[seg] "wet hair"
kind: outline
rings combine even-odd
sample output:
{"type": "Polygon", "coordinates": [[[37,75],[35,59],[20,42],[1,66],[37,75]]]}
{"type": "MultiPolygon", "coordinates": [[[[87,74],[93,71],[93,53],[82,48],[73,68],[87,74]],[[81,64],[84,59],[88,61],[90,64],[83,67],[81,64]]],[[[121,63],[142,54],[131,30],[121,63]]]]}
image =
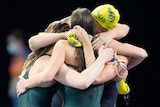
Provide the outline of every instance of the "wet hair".
{"type": "MultiPolygon", "coordinates": [[[[76,25],[78,25],[85,29],[86,30],[88,34],[95,35],[95,22],[94,18],[93,18],[90,10],[86,8],[82,8],[80,7],[76,9],[72,12],[70,21],[71,23],[71,28],[72,28],[76,25]]],[[[79,47],[81,48],[76,48],[75,55],[76,53],[75,61],[76,59],[76,64],[78,67],[77,71],[78,70],[80,72],[86,68],[84,55],[83,48],[84,47],[79,47]]]]}
{"type": "Polygon", "coordinates": [[[86,30],[88,34],[94,35],[95,33],[95,21],[92,15],[90,10],[86,8],[82,8],[80,7],[78,8],[72,12],[71,17],[71,27],[72,29],[75,25],[79,25],[86,30]]]}

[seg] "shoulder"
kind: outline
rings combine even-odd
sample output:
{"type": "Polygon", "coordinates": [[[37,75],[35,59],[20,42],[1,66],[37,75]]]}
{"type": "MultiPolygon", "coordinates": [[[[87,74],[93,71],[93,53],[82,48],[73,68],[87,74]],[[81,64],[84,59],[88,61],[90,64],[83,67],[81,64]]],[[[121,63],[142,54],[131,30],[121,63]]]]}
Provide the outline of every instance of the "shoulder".
{"type": "Polygon", "coordinates": [[[34,67],[37,71],[38,72],[39,72],[46,68],[48,64],[51,57],[46,55],[39,57],[35,62],[33,66],[33,69],[34,67]]]}
{"type": "Polygon", "coordinates": [[[66,44],[69,42],[66,40],[61,40],[63,39],[59,40],[55,43],[61,45],[66,44]]]}
{"type": "Polygon", "coordinates": [[[59,46],[57,47],[64,47],[62,48],[68,47],[72,47],[72,45],[66,40],[60,40],[56,42],[55,47],[59,46]]]}
{"type": "Polygon", "coordinates": [[[116,25],[118,28],[122,28],[128,31],[130,30],[130,26],[124,23],[119,23],[116,25]]]}
{"type": "Polygon", "coordinates": [[[47,55],[44,55],[40,57],[36,60],[35,64],[39,64],[37,65],[41,64],[39,65],[43,64],[48,63],[49,59],[50,61],[51,56],[47,55]]]}

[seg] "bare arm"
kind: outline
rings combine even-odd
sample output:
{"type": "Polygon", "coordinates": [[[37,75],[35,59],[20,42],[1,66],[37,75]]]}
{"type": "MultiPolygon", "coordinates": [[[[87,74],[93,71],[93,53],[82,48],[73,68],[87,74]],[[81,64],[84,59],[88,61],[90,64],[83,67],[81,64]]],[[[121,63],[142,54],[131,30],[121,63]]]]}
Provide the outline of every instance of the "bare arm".
{"type": "MultiPolygon", "coordinates": [[[[99,55],[96,61],[90,66],[81,73],[78,72],[69,68],[64,64],[63,65],[54,78],[63,84],[71,86],[75,88],[82,89],[84,89],[88,87],[96,78],[102,70],[106,62],[106,61],[110,61],[113,57],[113,50],[110,48],[105,48],[101,47],[100,50],[99,55]],[[107,53],[107,58],[106,56],[107,53]]],[[[26,81],[22,84],[20,85],[24,85],[25,89],[31,88],[37,86],[47,86],[46,83],[48,83],[52,82],[50,78],[49,81],[44,80],[44,75],[46,74],[45,70],[44,72],[41,72],[30,78],[25,80],[26,81]]],[[[17,91],[18,93],[18,95],[20,95],[22,91],[17,91]]]]}
{"type": "Polygon", "coordinates": [[[128,25],[124,24],[119,24],[121,23],[117,24],[117,26],[116,26],[112,29],[108,31],[102,32],[96,35],[95,37],[96,37],[94,41],[93,40],[92,45],[95,51],[97,49],[103,44],[107,44],[106,45],[108,44],[114,39],[118,40],[124,37],[128,34],[129,30],[130,29],[128,25]]]}
{"type": "Polygon", "coordinates": [[[65,32],[63,33],[41,33],[37,35],[33,36],[28,40],[29,46],[32,51],[35,51],[41,48],[52,44],[56,42],[61,39],[64,39],[65,38],[64,34],[65,36],[65,32]]]}
{"type": "MultiPolygon", "coordinates": [[[[124,24],[118,23],[113,29],[108,31],[109,32],[108,35],[109,35],[114,39],[118,40],[126,36],[128,33],[130,29],[130,27],[128,25],[124,24]]],[[[107,33],[106,32],[106,34],[107,34],[107,33]]]]}
{"type": "MultiPolygon", "coordinates": [[[[122,43],[116,40],[112,40],[112,42],[106,47],[111,47],[115,50],[116,50],[119,55],[118,54],[119,59],[127,61],[126,63],[125,61],[125,65],[127,65],[127,70],[128,70],[136,66],[142,62],[148,55],[146,51],[146,50],[143,49],[143,48],[132,45],[133,44],[122,43]],[[125,56],[122,56],[123,55],[125,56]]],[[[97,84],[105,82],[112,79],[113,79],[116,75],[117,77],[116,72],[113,65],[106,65],[103,71],[103,73],[102,71],[99,77],[98,77],[94,83],[95,84],[97,84]]],[[[119,67],[120,75],[123,75],[125,73],[121,67],[119,67]]]]}
{"type": "Polygon", "coordinates": [[[63,65],[63,66],[60,70],[55,77],[55,79],[63,84],[76,88],[81,89],[85,89],[89,87],[95,80],[102,70],[105,64],[104,62],[109,61],[109,60],[104,61],[107,57],[112,59],[113,57],[113,51],[111,48],[111,53],[105,54],[104,55],[105,50],[106,50],[107,53],[107,49],[103,49],[103,47],[102,46],[99,50],[99,56],[95,62],[94,63],[95,58],[92,46],[88,37],[88,34],[82,30],[81,34],[80,32],[79,32],[81,35],[76,34],[76,37],[77,35],[79,41],[82,42],[83,46],[83,47],[85,58],[87,69],[86,69],[79,74],[76,70],[76,73],[74,70],[70,69],[65,65],[63,65]]]}
{"type": "MultiPolygon", "coordinates": [[[[54,50],[52,53],[52,55],[50,63],[48,65],[46,72],[45,71],[40,73],[35,76],[30,78],[31,79],[26,80],[26,84],[25,84],[27,88],[30,88],[39,85],[37,86],[41,86],[47,82],[49,82],[53,80],[55,76],[54,76],[56,71],[56,76],[57,80],[61,82],[66,85],[72,86],[76,88],[83,89],[88,87],[96,78],[102,70],[106,62],[111,60],[113,57],[113,51],[111,48],[107,48],[101,47],[99,50],[99,56],[95,62],[80,74],[76,71],[70,69],[65,65],[63,65],[59,71],[58,69],[58,74],[55,69],[55,68],[60,67],[57,65],[52,63],[58,63],[59,61],[60,60],[65,59],[64,56],[65,51],[71,50],[74,47],[68,48],[67,49],[67,45],[71,45],[69,43],[63,40],[59,40],[55,45],[54,50]],[[58,59],[54,59],[54,57],[56,58],[58,59]],[[61,49],[64,48],[63,50],[61,49]],[[56,60],[58,61],[53,61],[56,60]],[[107,53],[107,57],[106,55],[107,53]]],[[[91,46],[90,41],[85,42],[81,37],[81,40],[79,35],[79,39],[84,42],[82,42],[86,51],[90,53],[92,52],[93,56],[94,56],[92,47],[91,46]],[[91,50],[89,49],[90,47],[91,49],[91,50]]],[[[86,39],[89,40],[89,38],[86,39]]],[[[85,34],[87,35],[89,34],[85,34]]],[[[86,37],[88,36],[84,36],[86,37]]]]}
{"type": "MultiPolygon", "coordinates": [[[[54,55],[57,56],[54,58],[50,58],[50,59],[44,70],[41,72],[40,72],[33,76],[28,79],[26,79],[25,86],[27,88],[31,88],[37,86],[43,86],[47,83],[52,81],[53,80],[55,75],[63,64],[64,64],[64,55],[65,53],[63,49],[59,48],[60,49],[56,52],[60,52],[61,54],[54,55]],[[54,63],[54,65],[51,64],[54,63]],[[58,61],[55,61],[56,60],[58,61]],[[53,67],[55,68],[52,68],[53,67]]],[[[59,45],[58,47],[59,43],[57,46],[58,49],[59,45]]],[[[37,70],[36,68],[35,70],[37,70]]],[[[56,45],[55,46],[56,48],[56,45]]]]}
{"type": "MultiPolygon", "coordinates": [[[[117,73],[116,72],[113,64],[106,64],[103,70],[100,74],[96,79],[93,84],[99,84],[104,83],[115,78],[117,75],[117,73]]],[[[124,62],[125,65],[127,65],[129,60],[128,57],[120,55],[118,55],[118,58],[127,62],[124,62]]],[[[117,68],[118,67],[120,75],[122,75],[126,72],[119,66],[119,63],[116,63],[117,68]]]]}
{"type": "Polygon", "coordinates": [[[94,62],[96,58],[95,59],[94,51],[92,46],[91,41],[89,38],[88,34],[84,29],[79,26],[76,26],[73,28],[80,32],[76,33],[78,32],[75,32],[77,39],[81,42],[83,46],[83,50],[84,54],[86,67],[88,67],[94,62]],[[77,30],[78,29],[80,30],[77,30]]]}
{"type": "Polygon", "coordinates": [[[108,47],[112,47],[113,49],[117,51],[117,53],[121,55],[128,56],[130,57],[130,60],[128,64],[128,70],[136,66],[142,62],[147,56],[148,58],[148,55],[145,49],[142,48],[131,44],[126,43],[122,43],[116,40],[113,40],[108,46],[108,47]]]}
{"type": "Polygon", "coordinates": [[[101,50],[100,54],[94,63],[80,73],[74,70],[69,68],[65,65],[63,65],[63,67],[59,70],[61,71],[57,73],[55,77],[56,80],[65,85],[66,85],[76,88],[81,89],[85,89],[87,88],[92,84],[102,71],[105,65],[106,61],[108,62],[109,61],[113,58],[113,50],[111,48],[101,49],[104,47],[101,47],[100,52],[101,50]],[[107,53],[107,58],[106,56],[107,53]]]}
{"type": "MultiPolygon", "coordinates": [[[[44,67],[41,68],[45,68],[47,69],[42,69],[40,70],[38,69],[42,67],[36,67],[38,68],[34,70],[38,70],[42,72],[36,73],[36,75],[30,76],[29,79],[24,80],[23,78],[20,78],[19,82],[17,84],[17,93],[18,97],[21,93],[25,92],[28,88],[37,87],[35,86],[44,87],[50,86],[53,81],[55,75],[63,64],[64,64],[65,54],[64,50],[61,48],[59,48],[60,44],[59,45],[57,41],[57,46],[55,43],[55,47],[58,47],[54,50],[57,50],[58,53],[55,52],[54,55],[52,51],[52,54],[56,57],[51,56],[48,61],[47,61],[47,65],[44,67]],[[54,67],[54,69],[51,68],[54,67]]],[[[42,62],[46,62],[46,61],[40,61],[42,62]]],[[[42,66],[44,66],[43,63],[42,66]]],[[[40,65],[39,63],[38,65],[40,65]]]]}

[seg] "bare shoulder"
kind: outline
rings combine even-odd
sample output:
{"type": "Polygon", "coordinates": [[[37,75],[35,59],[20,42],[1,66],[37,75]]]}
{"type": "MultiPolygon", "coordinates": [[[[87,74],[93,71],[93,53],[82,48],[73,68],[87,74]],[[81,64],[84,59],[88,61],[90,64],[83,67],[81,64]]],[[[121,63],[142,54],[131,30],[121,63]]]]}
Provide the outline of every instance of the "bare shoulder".
{"type": "Polygon", "coordinates": [[[67,47],[74,47],[66,40],[60,40],[56,42],[55,46],[60,46],[64,48],[67,47]]]}
{"type": "Polygon", "coordinates": [[[42,72],[45,68],[46,69],[47,66],[49,62],[50,58],[50,56],[46,55],[42,55],[44,56],[39,57],[35,62],[31,69],[31,72],[34,73],[42,72]]]}

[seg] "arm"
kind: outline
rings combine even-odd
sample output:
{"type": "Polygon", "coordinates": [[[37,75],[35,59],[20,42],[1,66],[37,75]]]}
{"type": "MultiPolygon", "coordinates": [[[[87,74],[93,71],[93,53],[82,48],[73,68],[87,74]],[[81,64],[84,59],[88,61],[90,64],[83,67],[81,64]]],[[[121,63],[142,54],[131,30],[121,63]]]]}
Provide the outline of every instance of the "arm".
{"type": "MultiPolygon", "coordinates": [[[[101,84],[113,79],[117,76],[117,73],[116,72],[113,64],[109,64],[107,63],[104,68],[102,72],[100,74],[96,79],[93,84],[101,84]]],[[[119,59],[126,61],[126,62],[123,63],[126,65],[127,65],[129,60],[129,58],[125,56],[119,55],[117,55],[119,59]]],[[[116,66],[118,66],[120,76],[121,74],[122,76],[125,72],[119,65],[119,63],[116,63],[116,66]]]]}
{"type": "MultiPolygon", "coordinates": [[[[49,61],[48,68],[47,72],[43,79],[46,81],[52,81],[55,75],[58,71],[62,65],[67,59],[68,56],[66,55],[70,55],[69,56],[74,54],[75,53],[70,53],[75,51],[75,48],[70,45],[66,40],[60,40],[55,44],[54,48],[54,52],[53,50],[51,57],[51,60],[49,61]],[[74,50],[70,52],[68,50],[74,50]],[[67,52],[69,53],[71,54],[67,54],[67,52]],[[53,71],[53,67],[54,65],[54,69],[53,71]]],[[[89,40],[88,34],[84,29],[79,26],[76,26],[71,30],[75,32],[75,33],[84,46],[84,51],[85,51],[84,53],[88,55],[89,54],[87,53],[88,51],[91,56],[90,58],[87,58],[86,63],[90,62],[92,63],[95,59],[93,50],[89,40]],[[90,46],[89,47],[89,48],[86,47],[90,46]],[[91,62],[90,60],[91,57],[91,62]]],[[[88,67],[88,64],[87,65],[88,67]]]]}
{"type": "MultiPolygon", "coordinates": [[[[34,76],[33,76],[26,80],[25,87],[27,88],[31,88],[37,86],[44,86],[45,84],[46,83],[51,82],[54,78],[55,75],[63,64],[64,64],[64,57],[65,53],[61,46],[60,47],[61,40],[59,41],[55,44],[55,47],[57,47],[56,50],[57,48],[57,52],[61,52],[56,54],[54,52],[55,57],[51,56],[50,60],[49,60],[47,65],[43,71],[38,73],[34,76]],[[55,64],[52,64],[53,63],[55,64]],[[52,68],[53,67],[55,68],[52,68]]],[[[52,53],[53,55],[53,52],[52,53]]]]}
{"type": "Polygon", "coordinates": [[[65,65],[63,65],[63,66],[57,74],[56,73],[55,79],[61,83],[65,85],[66,85],[76,88],[81,89],[85,89],[89,87],[95,80],[99,75],[103,69],[106,63],[106,62],[110,61],[113,57],[113,50],[110,48],[103,49],[103,47],[101,47],[99,56],[98,57],[94,63],[80,73],[74,70],[69,68],[65,65]],[[107,58],[106,56],[107,53],[107,58]]]}
{"type": "Polygon", "coordinates": [[[95,36],[96,38],[92,43],[92,45],[94,49],[95,50],[99,48],[102,44],[106,44],[107,45],[108,44],[114,39],[118,40],[124,37],[128,34],[129,30],[130,29],[128,25],[124,24],[119,24],[121,23],[117,24],[117,26],[116,26],[112,29],[98,34],[95,36]]]}
{"type": "MultiPolygon", "coordinates": [[[[95,58],[94,53],[90,41],[88,37],[88,35],[86,31],[80,27],[77,26],[77,28],[73,27],[79,32],[75,32],[77,37],[78,38],[81,43],[82,41],[84,53],[86,58],[86,63],[88,67],[88,68],[79,74],[80,73],[67,69],[66,65],[63,65],[63,66],[57,74],[56,73],[55,79],[63,84],[71,86],[75,88],[84,89],[90,86],[102,70],[104,66],[105,62],[106,62],[110,61],[113,57],[113,50],[111,48],[107,49],[106,49],[102,46],[99,50],[99,56],[95,63],[92,62],[96,59],[95,58]],[[93,67],[95,67],[94,71],[93,68],[93,67]],[[106,55],[107,53],[107,57],[106,55]],[[79,29],[81,30],[78,30],[79,29]]],[[[68,49],[65,51],[72,50],[64,47],[68,45],[63,43],[62,42],[64,49],[68,49]]],[[[54,50],[55,51],[56,51],[55,47],[54,50]]],[[[53,56],[55,56],[54,54],[53,56]]]]}
{"type": "MultiPolygon", "coordinates": [[[[17,88],[17,94],[18,96],[24,92],[29,88],[31,88],[37,86],[42,87],[46,87],[50,86],[53,82],[54,77],[55,75],[63,64],[64,63],[63,58],[65,57],[63,57],[65,53],[63,49],[58,47],[60,44],[55,45],[55,47],[59,48],[59,50],[56,50],[62,54],[54,54],[55,56],[55,58],[50,58],[46,61],[39,61],[39,63],[39,64],[36,64],[38,61],[36,61],[36,62],[32,68],[33,71],[36,70],[36,75],[30,76],[29,79],[25,79],[21,76],[16,88],[17,88]],[[44,62],[48,64],[45,65],[40,62],[44,62]],[[54,65],[51,64],[54,63],[54,65]],[[54,69],[51,68],[54,67],[54,69]],[[36,65],[37,65],[38,65],[37,67],[36,65]],[[40,67],[39,65],[41,65],[40,67]],[[42,68],[44,69],[41,69],[42,68]]],[[[36,59],[38,60],[40,59],[36,59]]]]}
{"type": "MultiPolygon", "coordinates": [[[[56,73],[55,79],[62,83],[62,84],[71,86],[75,88],[82,89],[84,89],[88,87],[96,78],[102,70],[106,62],[106,61],[110,61],[113,57],[113,50],[110,48],[105,48],[105,50],[102,46],[100,49],[99,55],[95,62],[90,66],[82,72],[80,73],[74,70],[69,68],[64,64],[63,65],[57,74],[56,73]],[[107,58],[106,56],[107,53],[107,58]]],[[[30,88],[37,86],[45,86],[42,84],[45,84],[52,81],[42,81],[43,75],[45,75],[45,72],[41,72],[30,78],[25,80],[21,85],[25,87],[24,88],[26,91],[29,87],[30,88]]],[[[22,91],[18,91],[20,90],[17,91],[18,95],[20,95],[22,91]]]]}
{"type": "MultiPolygon", "coordinates": [[[[118,40],[126,36],[128,33],[130,29],[130,28],[128,25],[124,24],[118,23],[117,26],[116,26],[111,30],[107,31],[109,32],[108,35],[109,35],[114,39],[118,40]]],[[[107,33],[106,32],[106,34],[107,34],[107,33]]]]}
{"type": "MultiPolygon", "coordinates": [[[[110,47],[109,49],[107,48],[101,47],[99,50],[99,55],[96,61],[90,66],[80,74],[79,72],[70,69],[65,65],[63,65],[63,66],[56,75],[57,80],[66,85],[72,86],[76,88],[82,89],[86,88],[92,83],[102,70],[106,61],[110,61],[113,57],[113,51],[110,47]],[[106,56],[107,53],[107,58],[106,56]]],[[[54,77],[54,73],[47,73],[48,74],[50,74],[44,78],[44,77],[42,76],[47,74],[43,72],[42,72],[27,80],[26,81],[25,87],[28,88],[30,88],[38,85],[39,86],[46,83],[47,82],[52,81],[54,77]]],[[[66,43],[61,40],[56,43],[53,53],[52,51],[52,55],[55,56],[59,57],[57,55],[62,56],[60,57],[64,56],[59,54],[58,55],[54,54],[54,55],[53,54],[55,50],[57,50],[56,52],[62,50],[62,51],[59,53],[66,53],[64,52],[63,52],[62,47],[68,50],[67,46],[66,48],[64,47],[68,45],[66,43]]],[[[89,52],[93,52],[93,50],[91,46],[91,44],[87,44],[90,42],[85,42],[83,41],[84,46],[88,52],[87,47],[91,48],[91,51],[89,52]]],[[[50,65],[48,66],[52,67],[57,68],[53,65],[54,66],[50,65]]],[[[57,59],[61,60],[59,58],[57,59]]],[[[54,70],[50,71],[53,72],[53,71],[54,70]]],[[[87,37],[86,35],[85,37],[87,37]]],[[[87,40],[89,40],[88,38],[87,40]]],[[[81,39],[82,41],[82,38],[81,39]]],[[[93,55],[94,57],[94,54],[93,55]]],[[[52,60],[52,57],[51,58],[52,60]]]]}
{"type": "Polygon", "coordinates": [[[65,32],[63,33],[41,33],[37,35],[33,36],[28,40],[29,46],[32,51],[35,51],[41,48],[52,44],[56,42],[61,39],[64,39],[65,38],[64,34],[65,36],[65,32]]]}
{"type": "MultiPolygon", "coordinates": [[[[118,54],[119,59],[127,61],[126,63],[125,61],[125,65],[127,65],[128,70],[136,66],[142,62],[148,55],[146,51],[142,48],[129,44],[125,43],[122,43],[116,40],[112,40],[112,42],[106,46],[111,48],[111,47],[115,50],[116,50],[119,55],[118,54]],[[122,56],[123,55],[125,56],[122,56]]],[[[114,67],[113,65],[109,65],[107,64],[104,69],[94,83],[95,84],[97,84],[105,82],[114,78],[115,77],[116,77],[118,78],[115,78],[115,80],[119,80],[120,79],[119,77],[117,77],[114,67]]],[[[119,67],[120,75],[124,75],[126,73],[120,68],[122,67],[119,67]]]]}
{"type": "MultiPolygon", "coordinates": [[[[103,61],[104,59],[108,57],[110,57],[112,58],[113,53],[109,54],[109,53],[104,54],[103,58],[104,57],[106,57],[101,59],[99,58],[101,58],[102,46],[99,50],[99,56],[95,62],[94,64],[93,62],[95,59],[94,52],[92,46],[88,37],[88,35],[86,31],[85,33],[83,29],[81,30],[82,32],[80,33],[79,31],[79,34],[75,32],[78,39],[83,45],[83,48],[85,57],[86,65],[87,69],[86,69],[80,73],[82,74],[80,76],[79,73],[72,70],[73,69],[68,70],[70,69],[65,65],[61,68],[60,73],[59,71],[55,77],[55,79],[63,84],[70,86],[75,88],[84,89],[88,88],[95,80],[100,73],[100,70],[101,72],[103,68],[105,63],[103,63],[103,61]],[[66,69],[68,69],[67,71],[66,73],[66,69]],[[72,78],[75,77],[77,78],[72,78]],[[78,78],[78,82],[77,80],[78,78]],[[82,35],[79,35],[80,34],[82,35]],[[107,57],[106,56],[107,54],[107,57]],[[96,69],[93,69],[94,68],[96,69]]],[[[78,26],[77,29],[79,28],[80,29],[78,26]]]]}
{"type": "Polygon", "coordinates": [[[135,46],[131,44],[126,43],[122,43],[116,40],[113,40],[108,46],[108,47],[112,47],[113,49],[117,51],[117,53],[121,55],[128,56],[130,57],[128,65],[128,70],[136,66],[142,62],[147,56],[148,58],[148,55],[146,51],[146,50],[143,49],[143,48],[135,46]]]}
{"type": "Polygon", "coordinates": [[[89,39],[88,33],[82,28],[79,26],[75,26],[73,30],[76,29],[76,31],[72,31],[76,34],[77,39],[81,42],[83,46],[83,50],[84,54],[86,67],[88,67],[94,62],[96,58],[95,57],[93,48],[90,40],[89,39]]]}

